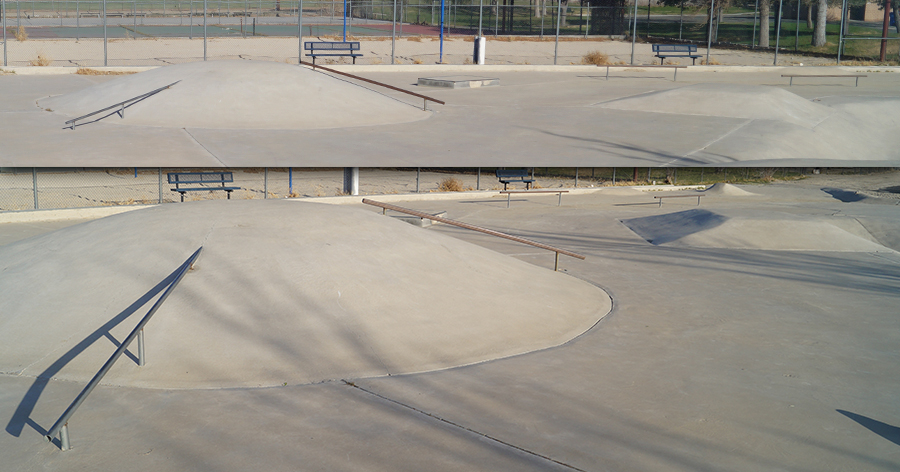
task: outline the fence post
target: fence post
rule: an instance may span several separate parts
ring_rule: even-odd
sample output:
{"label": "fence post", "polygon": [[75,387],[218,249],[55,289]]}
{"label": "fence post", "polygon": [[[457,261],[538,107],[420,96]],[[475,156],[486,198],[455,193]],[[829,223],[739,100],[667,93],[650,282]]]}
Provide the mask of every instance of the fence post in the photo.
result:
{"label": "fence post", "polygon": [[33,189],[34,205],[34,209],[37,210],[39,209],[38,197],[37,176],[36,168],[33,168]]}
{"label": "fence post", "polygon": [[107,13],[106,4],[107,6],[106,0],[103,0],[102,6],[103,8],[103,23],[104,45],[104,66],[108,66],[108,54],[107,50],[108,46],[107,27]]}
{"label": "fence post", "polygon": [[476,190],[480,190],[481,170],[480,166],[478,169],[477,167],[477,175],[476,186]]}
{"label": "fence post", "polygon": [[162,190],[163,184],[161,168],[158,168],[158,203],[161,204],[162,202]]}
{"label": "fence post", "polygon": [[268,168],[264,168],[264,199],[268,199]]}
{"label": "fence post", "polygon": [[419,193],[420,191],[420,169],[421,168],[417,167],[416,174],[416,193]]}
{"label": "fence post", "polygon": [[2,4],[2,18],[3,40],[3,63],[4,67],[8,66],[7,57],[7,33],[6,20],[7,22],[6,13],[6,4],[5,0],[1,2]]}
{"label": "fence post", "polygon": [[203,60],[206,61],[207,59],[207,0],[204,0],[203,3]]}

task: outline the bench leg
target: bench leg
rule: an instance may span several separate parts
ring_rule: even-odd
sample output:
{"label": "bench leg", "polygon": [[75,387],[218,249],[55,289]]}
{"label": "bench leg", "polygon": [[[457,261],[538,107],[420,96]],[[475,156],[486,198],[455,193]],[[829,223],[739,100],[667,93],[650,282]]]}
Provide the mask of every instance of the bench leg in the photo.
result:
{"label": "bench leg", "polygon": [[658,208],[661,208],[662,200],[662,198],[657,199],[659,200],[659,203]]}
{"label": "bench leg", "polygon": [[510,206],[510,198],[511,194],[507,193],[508,200],[507,201],[507,208],[511,207]]}
{"label": "bench leg", "polygon": [[183,202],[184,201],[185,193],[186,192],[179,192],[181,197],[181,202]]}
{"label": "bench leg", "polygon": [[660,65],[663,65],[664,63],[664,57],[660,57]]}
{"label": "bench leg", "polygon": [[232,191],[230,190],[226,190],[227,195],[227,199],[229,199],[230,201],[230,196]]}

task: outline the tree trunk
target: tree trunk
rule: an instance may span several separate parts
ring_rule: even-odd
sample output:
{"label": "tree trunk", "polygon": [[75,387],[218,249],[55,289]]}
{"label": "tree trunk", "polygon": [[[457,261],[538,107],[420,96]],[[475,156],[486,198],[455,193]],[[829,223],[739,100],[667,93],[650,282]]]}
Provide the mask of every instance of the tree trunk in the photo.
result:
{"label": "tree trunk", "polygon": [[893,9],[895,25],[895,28],[898,34],[900,34],[900,0],[894,0]]}
{"label": "tree trunk", "polygon": [[534,7],[534,17],[537,18],[541,18],[542,16],[542,11],[541,6],[543,2],[543,0],[535,0]]}
{"label": "tree trunk", "polygon": [[806,17],[807,28],[811,30],[814,28],[813,15],[813,4],[811,2],[807,4],[807,19]]}
{"label": "tree trunk", "polygon": [[770,45],[769,36],[770,38],[770,0],[760,0],[759,6],[760,18],[759,46],[767,49]]}
{"label": "tree trunk", "polygon": [[560,10],[560,26],[563,27],[567,26],[566,19],[567,14],[568,0],[560,0],[561,6],[559,12]]}
{"label": "tree trunk", "polygon": [[818,0],[814,32],[812,42],[812,46],[817,47],[821,47],[825,45],[826,41],[827,4],[827,0]]}

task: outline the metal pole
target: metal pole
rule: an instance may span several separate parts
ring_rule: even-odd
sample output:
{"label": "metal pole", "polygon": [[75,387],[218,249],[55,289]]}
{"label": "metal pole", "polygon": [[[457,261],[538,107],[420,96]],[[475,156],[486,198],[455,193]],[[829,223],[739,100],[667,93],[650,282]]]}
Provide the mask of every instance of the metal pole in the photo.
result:
{"label": "metal pole", "polygon": [[612,180],[614,186],[616,182],[616,169],[615,166],[613,169]]}
{"label": "metal pole", "polygon": [[80,39],[79,35],[80,19],[80,7],[79,3],[81,3],[77,0],[76,1],[76,31],[75,29],[76,35],[76,41],[77,43]]}
{"label": "metal pole", "polygon": [[709,25],[708,40],[706,59],[706,65],[709,65],[709,59],[711,46],[711,42],[713,27],[713,21],[715,17],[715,0],[712,0],[709,13],[710,15]]}
{"label": "metal pole", "polygon": [[783,10],[783,0],[779,0],[779,9],[777,21],[776,26],[776,41],[774,58],[773,65],[777,65],[778,55],[778,51],[780,39],[780,35],[781,25]]}
{"label": "metal pole", "polygon": [[163,185],[162,174],[161,168],[158,168],[158,203],[161,204],[162,202],[162,189]]}
{"label": "metal pole", "polygon": [[37,210],[39,209],[38,197],[38,193],[37,176],[36,168],[33,168],[33,193],[34,209]]}
{"label": "metal pole", "polygon": [[800,8],[801,4],[800,0],[797,0],[797,7],[795,23],[795,51],[799,50],[799,37],[800,15]]}
{"label": "metal pole", "polygon": [[478,37],[482,37],[482,28],[483,8],[483,0],[480,0],[479,11],[479,18]]}
{"label": "metal pole", "polygon": [[138,334],[138,365],[141,367],[145,365],[145,352],[144,335],[144,331],[145,330],[141,329]]}
{"label": "metal pole", "polygon": [[755,9],[754,16],[753,37],[751,43],[751,47],[755,48],[756,44],[756,35],[758,18],[759,4],[759,0],[756,0],[756,4]]}
{"label": "metal pole", "polygon": [[575,169],[575,185],[576,189],[578,187],[579,175],[579,169],[577,166]]}
{"label": "metal pole", "polygon": [[[837,53],[837,64],[840,65],[841,61],[841,55],[844,43],[844,30],[846,18],[847,10],[847,0],[843,0],[842,5],[842,11],[840,28],[839,37],[839,41]],[[899,17],[896,21],[900,21]]]}
{"label": "metal pole", "polygon": [[439,63],[443,63],[443,40],[444,34],[443,36],[444,26],[444,7],[445,9],[444,0],[440,0],[440,25],[439,38],[440,42],[439,47]]}
{"label": "metal pole", "polygon": [[61,450],[66,451],[70,449],[69,435],[68,434],[67,424],[64,424],[60,430],[60,434]]}
{"label": "metal pole", "polygon": [[561,0],[557,0],[558,5],[556,31],[555,41],[554,56],[554,65],[557,65],[558,45],[559,41],[559,37],[561,18]]}
{"label": "metal pole", "polygon": [[416,193],[419,193],[420,191],[420,169],[421,168],[417,167],[416,174]]}
{"label": "metal pole", "polygon": [[189,9],[189,39],[193,39],[193,11],[194,13],[193,6],[193,0],[191,0],[189,4],[190,8]]}
{"label": "metal pole", "polygon": [[634,65],[635,47],[635,41],[637,25],[636,21],[637,17],[637,0],[634,0],[634,13],[632,19],[633,26],[632,37],[632,43],[631,60],[630,64]]}
{"label": "metal pole", "polygon": [[290,167],[288,168],[289,178],[289,194],[292,195],[293,195],[293,186],[292,171],[292,167]]}
{"label": "metal pole", "polygon": [[397,4],[396,0],[394,0],[393,4],[392,25],[392,29],[391,52],[391,64],[395,64],[395,49],[396,27],[396,16]]}
{"label": "metal pole", "polygon": [[684,0],[682,0],[681,3],[680,17],[679,30],[679,40],[682,40],[683,22],[684,4]]}
{"label": "metal pole", "polygon": [[302,60],[303,43],[302,36],[302,18],[303,0],[299,0],[298,7],[298,42],[299,40],[298,49],[298,65]]}
{"label": "metal pole", "polygon": [[477,168],[477,175],[476,186],[476,190],[480,190],[481,169],[482,168],[479,168],[481,167]]}
{"label": "metal pole", "polygon": [[343,41],[347,41],[347,0],[343,0]]}
{"label": "metal pole", "polygon": [[103,24],[104,46],[104,66],[108,66],[108,55],[107,51],[108,47],[107,26],[107,19],[106,0],[103,0],[102,6],[103,8]]}
{"label": "metal pole", "polygon": [[264,168],[264,199],[267,199],[269,194],[268,189],[268,167]]}
{"label": "metal pole", "polygon": [[203,60],[206,61],[207,59],[207,0],[203,0]]}
{"label": "metal pole", "polygon": [[2,13],[3,47],[3,65],[8,67],[7,54],[7,28],[6,1],[2,0]]}

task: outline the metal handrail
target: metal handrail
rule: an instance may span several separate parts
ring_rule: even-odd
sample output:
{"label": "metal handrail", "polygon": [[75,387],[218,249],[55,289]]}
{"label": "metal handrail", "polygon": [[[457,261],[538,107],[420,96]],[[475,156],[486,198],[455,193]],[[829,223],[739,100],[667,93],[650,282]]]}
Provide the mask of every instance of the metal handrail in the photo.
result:
{"label": "metal handrail", "polygon": [[52,442],[54,437],[59,433],[61,450],[65,451],[69,449],[69,442],[67,426],[68,421],[79,407],[126,350],[137,336],[139,340],[139,365],[144,366],[143,329],[150,319],[181,280],[201,252],[202,245],[180,266],[176,276],[149,311],[122,342],[118,348],[75,399],[46,434],[47,441]]}
{"label": "metal handrail", "polygon": [[300,64],[313,67],[313,70],[320,69],[333,73],[381,86],[389,89],[401,92],[423,99],[423,110],[427,110],[427,101],[431,101],[445,106],[445,102],[433,98],[396,87],[376,81],[351,74],[320,66],[313,63],[300,60]]}
{"label": "metal handrail", "polygon": [[180,80],[168,85],[135,97],[88,114],[66,121],[65,124],[67,125],[71,124],[70,128],[74,130],[77,121],[81,120],[112,109],[118,107],[121,109],[115,112],[119,114],[120,118],[124,118],[124,110],[126,106],[129,106],[135,102],[142,100],[171,87],[180,82]]}
{"label": "metal handrail", "polygon": [[379,207],[385,210],[390,210],[408,214],[422,218],[426,218],[443,223],[507,239],[540,248],[552,251],[556,253],[555,265],[554,270],[558,272],[559,260],[559,255],[562,254],[582,260],[584,260],[585,256],[538,242],[470,224],[447,219],[426,213],[389,204],[375,201],[363,198],[362,203]]}

